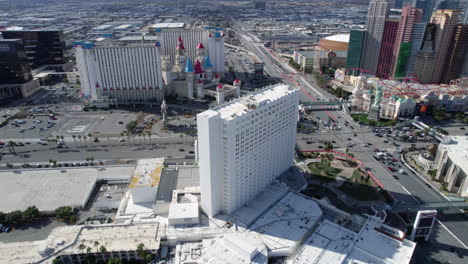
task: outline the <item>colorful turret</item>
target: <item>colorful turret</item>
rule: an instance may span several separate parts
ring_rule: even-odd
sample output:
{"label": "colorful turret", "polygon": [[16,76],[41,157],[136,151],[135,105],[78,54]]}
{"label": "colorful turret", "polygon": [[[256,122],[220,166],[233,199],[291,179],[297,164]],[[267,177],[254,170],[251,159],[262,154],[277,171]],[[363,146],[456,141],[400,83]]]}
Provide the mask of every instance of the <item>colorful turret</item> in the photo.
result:
{"label": "colorful turret", "polygon": [[213,71],[213,66],[211,62],[210,56],[208,54],[205,59],[203,67],[205,71],[205,76],[207,80],[211,80],[212,79]]}
{"label": "colorful turret", "polygon": [[199,43],[196,48],[196,52],[198,60],[202,63],[200,64],[204,64],[204,63],[206,56],[206,50],[202,43]]}
{"label": "colorful turret", "polygon": [[176,71],[180,73],[184,72],[184,70],[186,66],[186,61],[185,48],[182,41],[181,37],[179,35],[178,42],[176,48]]}
{"label": "colorful turret", "polygon": [[202,68],[201,63],[198,59],[195,64],[195,73],[197,77],[197,79],[203,79],[204,77],[204,72]]}
{"label": "colorful turret", "polygon": [[224,85],[221,83],[219,83],[216,88],[216,96],[217,104],[221,104],[224,103],[225,96],[224,89]]}
{"label": "colorful turret", "polygon": [[197,98],[202,99],[204,98],[203,83],[204,82],[200,79],[198,79],[197,84]]}
{"label": "colorful turret", "polygon": [[217,74],[216,73],[212,81],[214,83],[217,85],[220,83],[220,76]]}
{"label": "colorful turret", "polygon": [[186,63],[185,72],[186,79],[187,85],[187,97],[192,98],[193,98],[194,75],[194,71],[191,60],[192,59],[188,58]]}
{"label": "colorful turret", "polygon": [[234,88],[235,86],[236,92],[236,97],[240,97],[240,96],[241,81],[240,80],[236,78],[233,83]]}

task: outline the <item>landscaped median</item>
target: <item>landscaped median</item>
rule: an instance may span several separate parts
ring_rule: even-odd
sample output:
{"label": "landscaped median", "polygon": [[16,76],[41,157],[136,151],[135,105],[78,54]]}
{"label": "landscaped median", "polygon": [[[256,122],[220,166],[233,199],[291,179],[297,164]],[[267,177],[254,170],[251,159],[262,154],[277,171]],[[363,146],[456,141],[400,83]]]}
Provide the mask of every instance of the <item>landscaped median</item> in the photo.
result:
{"label": "landscaped median", "polygon": [[[344,194],[349,197],[359,201],[388,201],[392,198],[386,195],[382,185],[370,171],[364,171],[361,167],[362,163],[360,161],[349,155],[344,153],[333,151],[318,151],[311,151],[313,154],[302,153],[304,157],[314,156],[317,161],[310,162],[307,166],[310,172],[310,176],[308,180],[311,182],[320,182],[320,185],[325,187],[330,190],[335,192]],[[320,155],[316,155],[320,152]]]}
{"label": "landscaped median", "polygon": [[360,124],[374,126],[392,126],[396,124],[398,122],[394,121],[396,120],[382,119],[378,122],[373,120],[369,120],[368,118],[368,114],[351,114],[351,116],[355,122],[357,122]]}

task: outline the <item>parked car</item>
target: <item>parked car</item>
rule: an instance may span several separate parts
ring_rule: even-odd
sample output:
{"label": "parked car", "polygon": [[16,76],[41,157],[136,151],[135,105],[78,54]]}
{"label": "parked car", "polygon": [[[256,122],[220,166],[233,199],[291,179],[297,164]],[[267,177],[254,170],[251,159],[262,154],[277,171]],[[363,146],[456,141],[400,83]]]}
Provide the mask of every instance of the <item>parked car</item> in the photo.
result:
{"label": "parked car", "polygon": [[404,169],[399,169],[399,172],[402,174],[406,174],[406,171],[402,170]]}
{"label": "parked car", "polygon": [[387,168],[392,172],[396,171],[395,170],[395,169],[389,166]]}

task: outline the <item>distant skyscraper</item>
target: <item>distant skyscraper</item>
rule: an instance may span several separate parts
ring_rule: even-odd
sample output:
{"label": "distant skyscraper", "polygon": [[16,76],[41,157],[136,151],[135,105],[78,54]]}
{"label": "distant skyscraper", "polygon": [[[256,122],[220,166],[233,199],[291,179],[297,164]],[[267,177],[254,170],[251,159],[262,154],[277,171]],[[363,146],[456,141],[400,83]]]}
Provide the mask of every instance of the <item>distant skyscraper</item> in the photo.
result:
{"label": "distant skyscraper", "polygon": [[442,10],[438,9],[433,15],[430,22],[435,24],[437,28],[437,33],[435,37],[435,65],[432,83],[439,83],[441,80],[443,68],[445,64],[447,58],[449,46],[453,36],[454,31],[457,25],[459,13],[461,12],[453,10]]}
{"label": "distant skyscraper", "polygon": [[266,88],[254,93],[201,113],[197,115],[199,162],[200,172],[201,206],[208,216],[213,216],[220,212],[231,213],[256,197],[266,186],[270,184],[285,171],[293,165],[295,150],[299,94],[298,89],[281,84]]}
{"label": "distant skyscraper", "polygon": [[435,41],[436,37],[439,33],[436,25],[432,23],[428,23],[425,28],[424,35],[421,45],[420,50],[416,54],[414,69],[414,73],[421,83],[428,83],[433,82],[433,77],[435,66]]}
{"label": "distant skyscraper", "polygon": [[394,0],[394,3],[393,8],[397,9],[401,9],[403,5],[403,0]]}
{"label": "distant skyscraper", "polygon": [[363,55],[363,49],[365,40],[366,30],[351,30],[350,35],[348,51],[347,55],[346,68],[348,70],[348,74],[351,74],[356,76],[361,73],[357,70],[349,70],[354,69],[361,68],[362,59]]}
{"label": "distant skyscraper", "polygon": [[410,43],[411,45],[406,67],[406,74],[404,75],[408,76],[414,73],[414,67],[417,53],[421,50],[422,43],[424,38],[425,28],[426,30],[427,23],[415,23],[412,32]]}
{"label": "distant skyscraper", "polygon": [[395,46],[393,50],[392,67],[390,74],[390,76],[399,77],[405,76],[405,72],[408,59],[409,54],[410,56],[411,42],[411,38],[413,30],[414,24],[420,22],[422,18],[422,10],[415,8],[410,5],[406,5],[402,10],[402,12],[395,41]]}
{"label": "distant skyscraper", "polygon": [[28,54],[27,59],[31,68],[35,68],[46,65],[62,64],[64,63],[65,43],[62,31],[25,30],[13,31],[7,30],[1,32],[4,39],[22,39],[26,50]]}
{"label": "distant skyscraper", "polygon": [[468,4],[467,4],[464,10],[464,12],[462,20],[462,24],[468,24]]}
{"label": "distant skyscraper", "polygon": [[33,79],[28,61],[26,49],[22,39],[0,39],[0,106],[5,102],[9,102],[14,99],[28,96],[34,93],[40,86],[38,79]]}
{"label": "distant skyscraper", "polygon": [[464,59],[464,63],[462,71],[460,74],[460,77],[468,77],[468,52],[467,52]]}
{"label": "distant skyscraper", "polygon": [[367,31],[363,53],[362,68],[369,71],[373,73],[377,73],[377,68],[380,50],[381,43],[383,34],[385,22],[389,10],[388,1],[386,0],[372,0],[369,4],[366,23],[366,29]]}
{"label": "distant skyscraper", "polygon": [[449,83],[450,81],[458,78],[463,69],[465,57],[467,53],[468,43],[468,25],[459,24],[456,28],[449,46],[449,50],[446,62],[444,68],[443,66],[442,81],[444,83]]}
{"label": "distant skyscraper", "polygon": [[397,34],[399,22],[398,19],[387,19],[385,23],[381,46],[379,56],[377,72],[377,76],[383,78],[387,78],[391,77],[390,75],[392,68],[392,60],[394,53],[395,42]]}
{"label": "distant skyscraper", "polygon": [[441,0],[443,1],[439,1],[436,3],[435,10],[442,9],[448,9],[455,10],[459,9],[459,1],[455,0]]}
{"label": "distant skyscraper", "polygon": [[421,9],[423,13],[422,22],[429,22],[431,18],[433,12],[434,2],[433,0],[414,0],[413,3],[413,7]]}

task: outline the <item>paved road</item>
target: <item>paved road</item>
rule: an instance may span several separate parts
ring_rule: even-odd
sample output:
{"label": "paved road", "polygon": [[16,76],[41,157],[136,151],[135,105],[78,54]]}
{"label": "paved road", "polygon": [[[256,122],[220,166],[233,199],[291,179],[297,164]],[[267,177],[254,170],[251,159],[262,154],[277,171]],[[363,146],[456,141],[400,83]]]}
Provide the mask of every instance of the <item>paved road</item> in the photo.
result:
{"label": "paved road", "polygon": [[[11,163],[29,163],[33,164],[39,162],[51,160],[62,161],[77,161],[84,160],[88,157],[92,157],[96,160],[108,160],[131,159],[149,158],[166,157],[176,159],[180,159],[185,158],[186,155],[193,155],[188,152],[194,150],[191,141],[184,144],[166,144],[158,146],[154,146],[154,149],[148,146],[123,146],[89,147],[66,150],[68,152],[63,152],[63,150],[51,149],[47,149],[40,151],[27,153],[22,157],[18,155],[4,155],[0,161],[2,164]],[[132,150],[132,148],[138,148],[138,150]]]}

